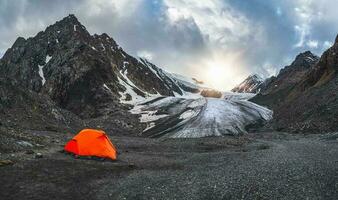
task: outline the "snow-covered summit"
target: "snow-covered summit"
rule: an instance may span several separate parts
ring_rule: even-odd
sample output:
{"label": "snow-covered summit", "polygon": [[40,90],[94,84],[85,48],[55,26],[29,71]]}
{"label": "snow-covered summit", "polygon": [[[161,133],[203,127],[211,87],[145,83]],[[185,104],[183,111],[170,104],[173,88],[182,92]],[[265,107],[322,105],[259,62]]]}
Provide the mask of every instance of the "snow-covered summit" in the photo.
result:
{"label": "snow-covered summit", "polygon": [[260,87],[264,81],[265,80],[258,75],[256,74],[253,75],[251,75],[248,77],[242,82],[237,86],[231,90],[232,92],[247,93],[255,93],[259,92],[260,88]]}

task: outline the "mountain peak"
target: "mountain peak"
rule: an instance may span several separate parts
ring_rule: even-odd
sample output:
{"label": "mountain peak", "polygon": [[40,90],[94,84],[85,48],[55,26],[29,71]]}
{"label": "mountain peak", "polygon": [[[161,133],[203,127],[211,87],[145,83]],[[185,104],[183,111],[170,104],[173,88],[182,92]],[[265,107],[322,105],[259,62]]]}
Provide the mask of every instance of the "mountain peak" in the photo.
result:
{"label": "mountain peak", "polygon": [[313,64],[317,63],[319,61],[319,57],[311,52],[312,51],[304,51],[306,52],[299,53],[296,57],[292,64],[289,66],[299,66],[306,67],[306,68]]}
{"label": "mountain peak", "polygon": [[78,24],[82,25],[81,24],[78,20],[76,16],[74,14],[70,14],[66,17],[65,17],[58,22],[63,23],[67,23]]}
{"label": "mountain peak", "polygon": [[85,27],[79,22],[77,18],[74,14],[70,14],[59,21],[47,27],[46,31],[45,32],[54,34],[56,32],[57,34],[64,33],[67,35],[73,35],[73,33],[78,33],[88,35],[86,36],[90,35],[87,31]]}
{"label": "mountain peak", "polygon": [[252,79],[255,80],[259,81],[263,81],[263,78],[261,77],[257,74],[253,74],[249,76],[246,80]]}
{"label": "mountain peak", "polygon": [[307,51],[300,53],[296,56],[296,60],[307,58],[314,58],[312,59],[316,58],[320,58],[318,56],[314,54],[310,51]]}
{"label": "mountain peak", "polygon": [[263,79],[258,75],[256,74],[255,74],[248,76],[246,79],[237,86],[231,90],[232,92],[245,93],[255,93],[259,92],[261,84],[263,83]]}

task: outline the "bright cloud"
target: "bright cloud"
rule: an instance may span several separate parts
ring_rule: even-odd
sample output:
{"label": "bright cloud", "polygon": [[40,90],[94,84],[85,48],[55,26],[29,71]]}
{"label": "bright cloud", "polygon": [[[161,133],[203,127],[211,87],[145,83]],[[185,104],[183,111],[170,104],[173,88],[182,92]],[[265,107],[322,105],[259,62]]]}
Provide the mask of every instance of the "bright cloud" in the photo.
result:
{"label": "bright cloud", "polygon": [[146,50],[140,50],[142,51],[138,51],[137,54],[138,57],[147,59],[148,61],[152,61],[153,59],[153,53],[150,52]]}
{"label": "bright cloud", "polygon": [[309,40],[306,44],[309,48],[314,49],[312,48],[317,48],[319,43],[317,42],[319,41],[313,40]]}

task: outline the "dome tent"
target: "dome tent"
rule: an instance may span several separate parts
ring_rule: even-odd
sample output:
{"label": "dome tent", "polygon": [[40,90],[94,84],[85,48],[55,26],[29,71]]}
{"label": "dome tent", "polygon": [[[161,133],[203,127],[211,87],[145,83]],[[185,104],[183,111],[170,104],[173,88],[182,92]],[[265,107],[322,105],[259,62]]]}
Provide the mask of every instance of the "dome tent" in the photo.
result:
{"label": "dome tent", "polygon": [[83,156],[94,156],[104,158],[108,158],[114,160],[118,159],[117,158],[117,151],[115,147],[111,142],[105,132],[101,130],[87,129],[85,129],[81,131],[66,144],[64,148],[65,151],[76,155]]}

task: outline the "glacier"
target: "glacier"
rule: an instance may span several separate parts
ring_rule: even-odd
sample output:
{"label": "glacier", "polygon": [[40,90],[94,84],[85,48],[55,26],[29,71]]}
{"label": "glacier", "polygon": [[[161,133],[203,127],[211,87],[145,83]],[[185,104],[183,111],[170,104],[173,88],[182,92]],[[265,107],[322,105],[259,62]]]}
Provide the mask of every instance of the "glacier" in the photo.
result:
{"label": "glacier", "polygon": [[153,98],[149,101],[145,101],[135,106],[131,113],[141,115],[140,120],[142,122],[147,123],[147,127],[142,134],[149,137],[187,138],[197,138],[214,136],[237,135],[247,134],[247,127],[254,125],[261,125],[272,119],[273,112],[266,108],[251,102],[247,100],[252,97],[252,94],[243,94],[227,92],[223,94],[223,98],[206,98],[202,97],[198,98],[178,97],[163,97]]}

